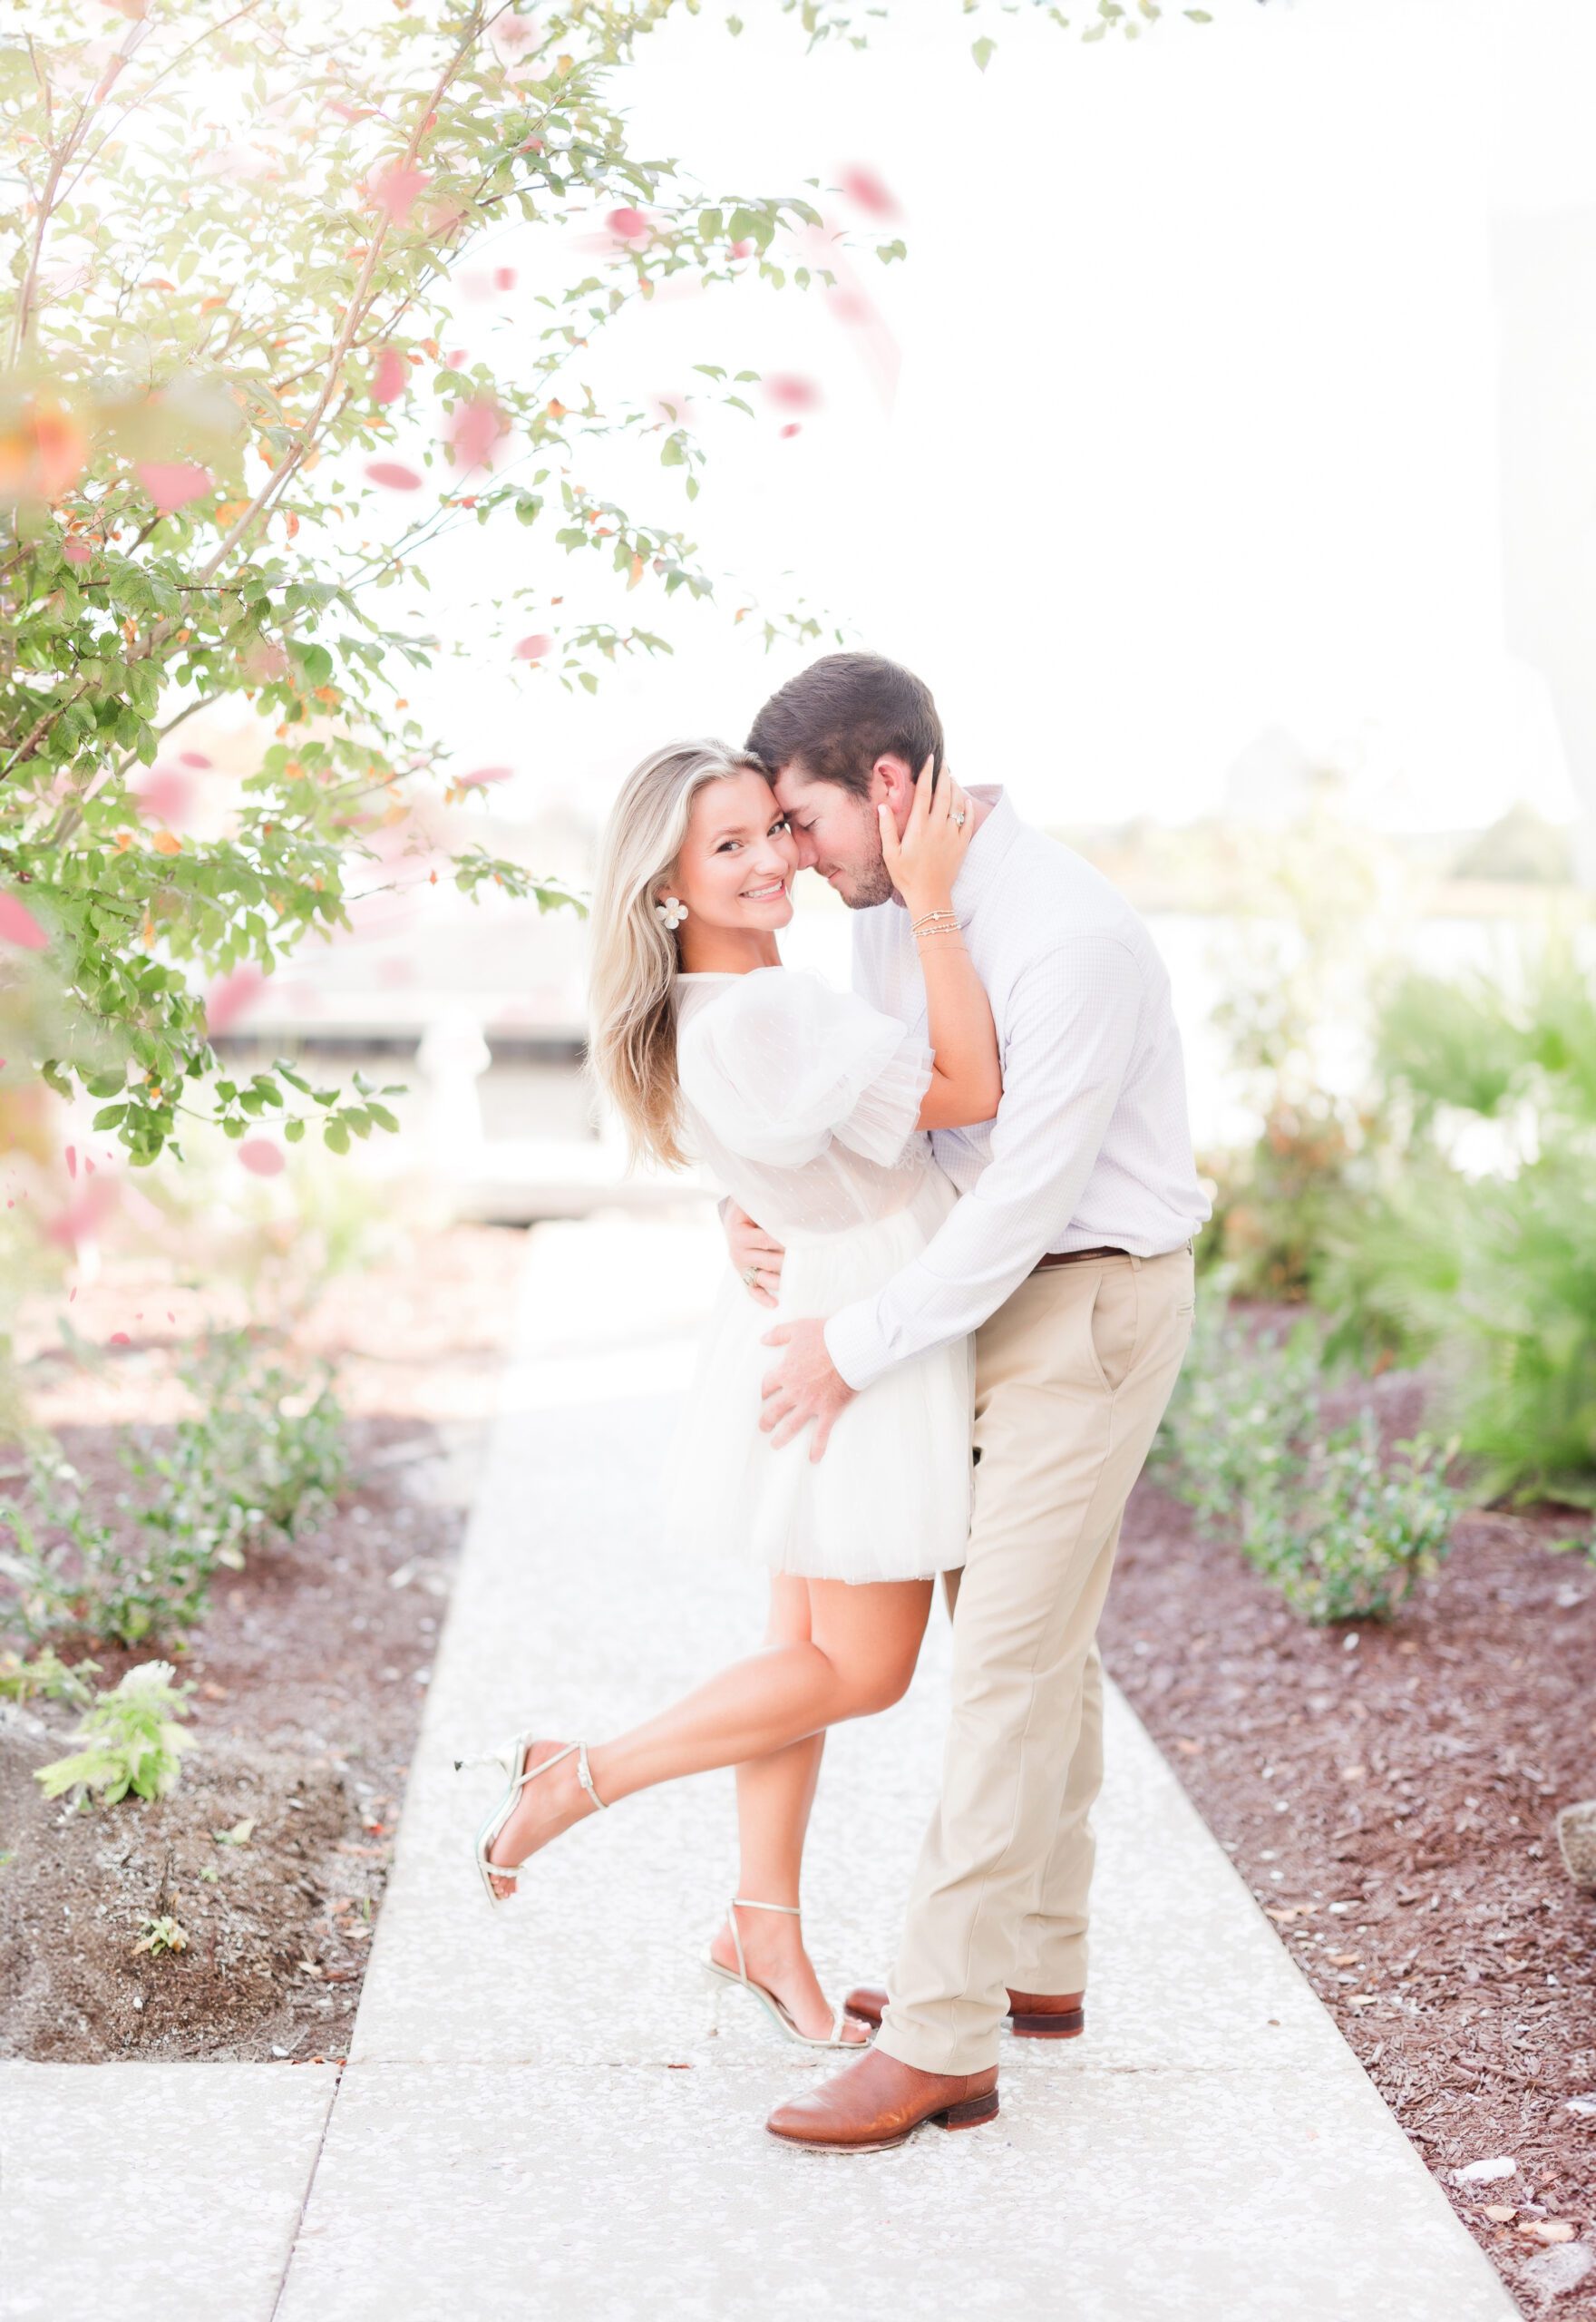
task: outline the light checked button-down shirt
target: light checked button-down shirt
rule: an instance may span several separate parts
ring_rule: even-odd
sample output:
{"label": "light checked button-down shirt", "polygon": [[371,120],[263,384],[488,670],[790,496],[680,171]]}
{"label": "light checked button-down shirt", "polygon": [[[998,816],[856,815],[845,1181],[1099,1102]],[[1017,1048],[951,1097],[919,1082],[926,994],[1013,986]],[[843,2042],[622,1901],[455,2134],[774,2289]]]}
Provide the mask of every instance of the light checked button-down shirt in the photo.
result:
{"label": "light checked button-down shirt", "polygon": [[[925,1250],[875,1294],[832,1314],[824,1330],[830,1358],[847,1384],[861,1390],[895,1363],[980,1326],[1047,1254],[1112,1245],[1145,1257],[1184,1244],[1212,1213],[1193,1165],[1182,1048],[1164,966],[1143,922],[1111,883],[1071,849],[1020,820],[1002,786],[965,785],[992,808],[972,837],[951,900],[995,1015],[1005,1085],[998,1113],[989,1124],[933,1132],[934,1156],[962,1195]],[[928,1005],[910,912],[896,900],[853,915],[853,987],[867,1001],[924,1032]]]}

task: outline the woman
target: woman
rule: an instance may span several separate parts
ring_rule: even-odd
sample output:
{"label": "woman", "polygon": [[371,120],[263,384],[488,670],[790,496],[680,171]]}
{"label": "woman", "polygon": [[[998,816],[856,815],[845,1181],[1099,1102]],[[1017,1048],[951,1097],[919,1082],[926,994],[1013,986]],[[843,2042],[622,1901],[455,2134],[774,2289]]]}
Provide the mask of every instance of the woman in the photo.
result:
{"label": "woman", "polygon": [[790,921],[798,849],[760,764],[715,742],[668,746],[636,767],[617,802],[603,839],[593,913],[589,1066],[625,1122],[633,1152],[679,1166],[688,1140],[735,1198],[787,1247],[776,1312],[729,1274],[711,1319],[666,1478],[667,1540],[720,1543],[770,1567],[771,1609],[764,1650],[726,1668],[659,1716],[592,1749],[522,1732],[497,1756],[510,1784],[479,1833],[476,1859],[490,1898],[503,1900],[528,1859],[579,1819],[652,1784],[731,1763],[737,1767],[740,1865],[737,1896],[706,1958],[715,1975],[750,1987],[788,2036],[824,2047],[864,2043],[870,2028],[826,2005],[798,1928],[801,1858],[827,1726],[887,1707],[909,1686],[938,1573],[962,1564],[969,1514],[972,1375],[968,1339],[900,1365],[842,1411],[820,1461],[802,1436],[776,1446],[760,1428],[761,1381],[774,1359],[761,1339],[784,1315],[825,1315],[879,1287],[925,1244],[957,1196],[931,1159],[928,1130],[990,1119],[1002,1092],[992,1014],[951,912],[952,884],[974,826],[963,795],[927,762],[901,840],[887,806],[879,807],[884,864],[914,918],[929,1004],[926,1039],[814,975],[782,966],[775,936]]}

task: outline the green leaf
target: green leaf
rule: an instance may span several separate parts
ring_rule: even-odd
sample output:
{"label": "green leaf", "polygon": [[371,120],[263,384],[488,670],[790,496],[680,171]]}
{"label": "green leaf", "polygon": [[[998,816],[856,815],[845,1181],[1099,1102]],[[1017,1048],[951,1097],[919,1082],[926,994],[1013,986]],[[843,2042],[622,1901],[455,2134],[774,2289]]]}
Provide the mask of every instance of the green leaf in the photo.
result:
{"label": "green leaf", "polygon": [[995,51],[997,44],[992,38],[984,36],[976,40],[972,45],[971,53],[978,68],[984,73]]}

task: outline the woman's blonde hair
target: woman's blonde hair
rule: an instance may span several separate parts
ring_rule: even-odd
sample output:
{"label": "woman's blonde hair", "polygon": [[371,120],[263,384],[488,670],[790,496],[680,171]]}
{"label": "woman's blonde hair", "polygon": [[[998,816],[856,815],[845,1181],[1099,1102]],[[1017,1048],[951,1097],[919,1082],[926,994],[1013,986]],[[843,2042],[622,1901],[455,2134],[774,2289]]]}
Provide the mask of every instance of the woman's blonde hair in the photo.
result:
{"label": "woman's blonde hair", "polygon": [[627,778],[603,832],[594,886],[589,993],[588,1073],[614,1105],[627,1133],[630,1161],[649,1156],[671,1166],[683,1166],[672,988],[679,970],[678,938],[665,928],[656,908],[661,888],[685,842],[694,798],[706,785],[750,770],[769,780],[761,761],[718,740],[670,743],[644,759]]}

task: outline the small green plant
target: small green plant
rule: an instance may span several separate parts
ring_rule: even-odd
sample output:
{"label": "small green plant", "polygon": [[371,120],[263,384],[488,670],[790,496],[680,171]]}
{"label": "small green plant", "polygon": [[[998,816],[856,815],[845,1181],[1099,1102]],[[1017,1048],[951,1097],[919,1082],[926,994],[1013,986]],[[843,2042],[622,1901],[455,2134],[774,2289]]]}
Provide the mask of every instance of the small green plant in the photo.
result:
{"label": "small green plant", "polygon": [[345,1416],[332,1387],[332,1371],[323,1364],[314,1386],[281,1364],[262,1365],[258,1347],[248,1331],[214,1335],[197,1361],[180,1374],[201,1408],[199,1416],[179,1425],[176,1459],[211,1485],[213,1515],[222,1515],[221,1494],[230,1502],[234,1524],[246,1537],[268,1527],[295,1537],[321,1519],[349,1475]]}
{"label": "small green plant", "polygon": [[1192,1505],[1207,1537],[1236,1538],[1242,1553],[1300,1616],[1313,1623],[1391,1617],[1445,1555],[1460,1503],[1444,1474],[1456,1444],[1438,1447],[1421,1439],[1399,1443],[1385,1457],[1372,1410],[1328,1434],[1319,1424],[1318,1341],[1310,1325],[1254,1334],[1222,1308],[1212,1322],[1203,1321],[1161,1438],[1158,1462],[1172,1489]]}
{"label": "small green plant", "polygon": [[176,1721],[187,1715],[186,1698],[192,1687],[177,1685],[171,1664],[156,1660],[128,1670],[115,1686],[102,1693],[83,1715],[73,1739],[81,1745],[75,1752],[34,1771],[47,1798],[69,1796],[72,1809],[85,1810],[94,1797],[102,1804],[118,1803],[131,1792],[146,1800],[167,1794],[175,1787],[180,1773],[180,1752],[190,1742]]}
{"label": "small green plant", "polygon": [[309,1385],[280,1364],[264,1364],[251,1332],[219,1333],[181,1375],[200,1410],[179,1424],[166,1447],[140,1432],[118,1448],[131,1489],[116,1495],[109,1515],[92,1502],[81,1474],[54,1449],[34,1449],[28,1456],[26,1493],[0,1506],[1,1574],[15,1591],[7,1624],[30,1640],[74,1632],[131,1646],[157,1635],[180,1637],[206,1617],[215,1567],[242,1568],[246,1546],[272,1532],[296,1537],[323,1517],[348,1474],[344,1416],[326,1375]]}
{"label": "small green plant", "polygon": [[1287,1493],[1278,1489],[1256,1508],[1244,1546],[1251,1561],[1279,1588],[1294,1611],[1313,1624],[1358,1619],[1392,1618],[1420,1580],[1435,1571],[1446,1550],[1460,1503],[1445,1479],[1445,1466],[1457,1447],[1418,1440],[1399,1442],[1384,1457],[1374,1413],[1366,1409],[1352,1423],[1306,1447]]}
{"label": "small green plant", "polygon": [[88,1678],[99,1673],[100,1663],[87,1658],[70,1666],[62,1661],[52,1647],[45,1647],[26,1662],[14,1652],[0,1654],[0,1696],[23,1703],[38,1697],[66,1700],[77,1707],[87,1707],[94,1698]]}
{"label": "small green plant", "polygon": [[157,1631],[180,1635],[199,1624],[207,1611],[215,1556],[211,1536],[195,1520],[177,1521],[173,1507],[159,1507],[155,1522],[119,1495],[116,1510],[122,1521],[109,1520],[94,1507],[81,1473],[53,1448],[29,1453],[26,1500],[0,1505],[0,1538],[9,1532],[12,1546],[0,1551],[0,1572],[16,1592],[6,1612],[7,1624],[30,1640],[74,1632],[124,1645],[135,1645]]}
{"label": "small green plant", "polygon": [[152,1957],[180,1953],[187,1948],[190,1939],[186,1931],[173,1915],[164,1914],[144,1919],[140,1937],[132,1946],[134,1954],[147,1954]]}

